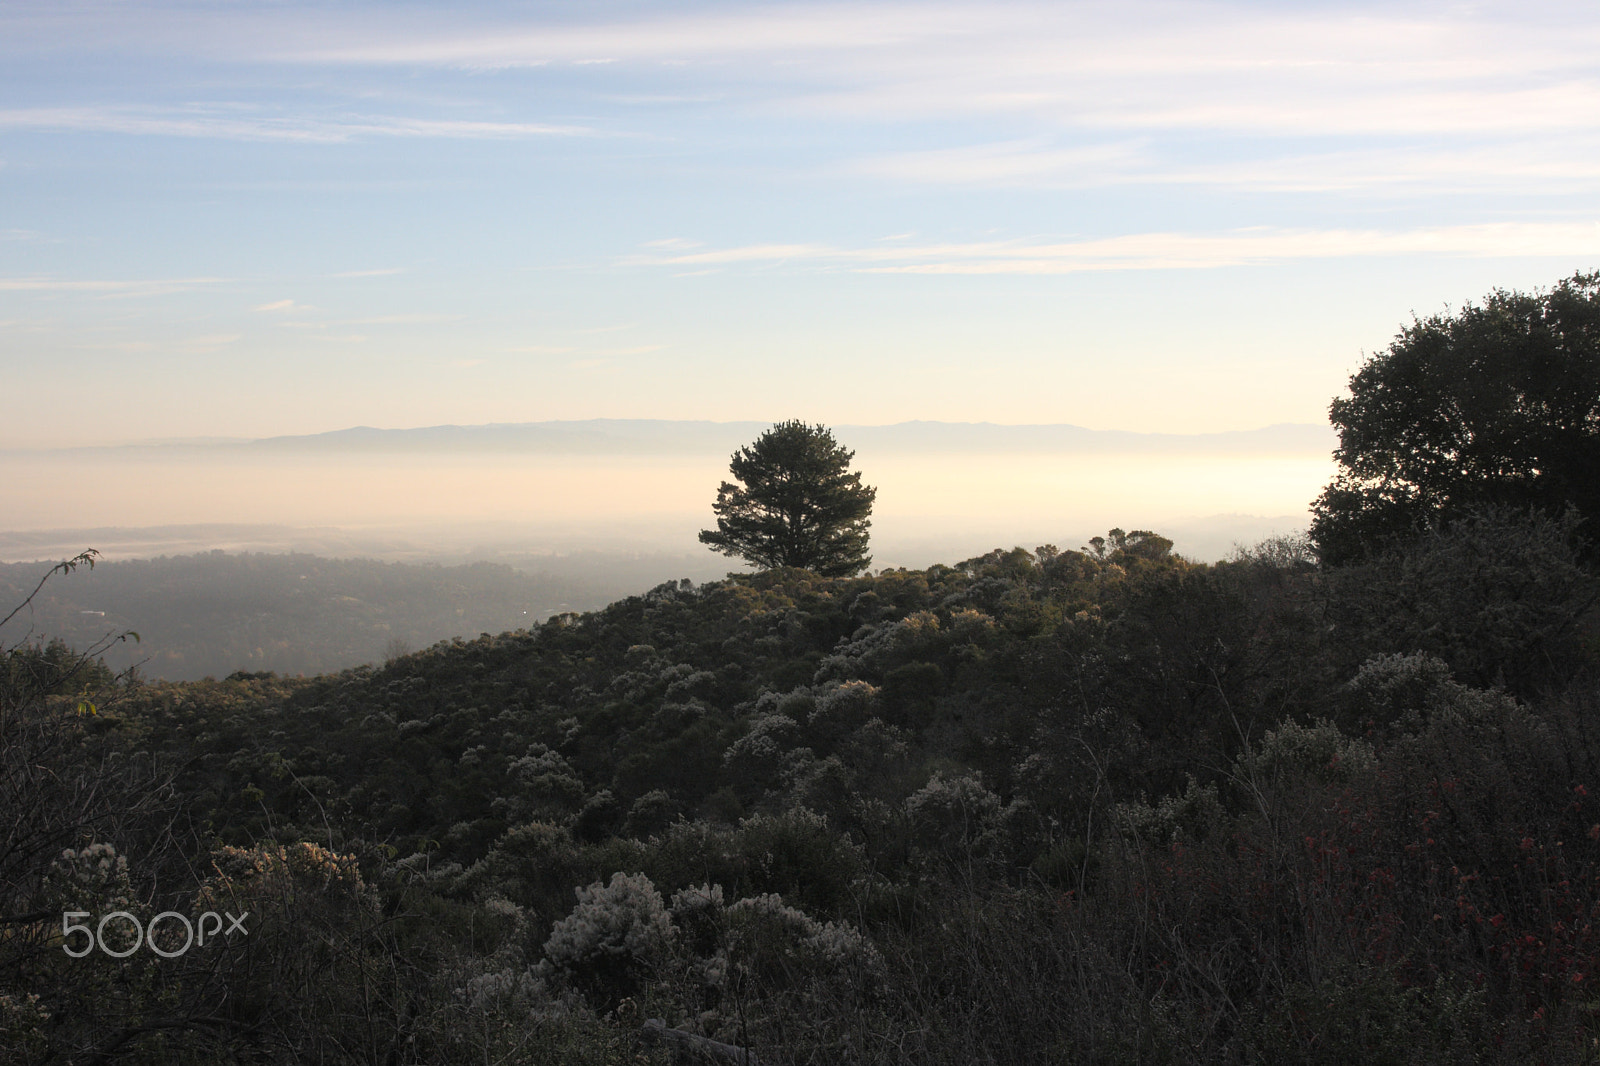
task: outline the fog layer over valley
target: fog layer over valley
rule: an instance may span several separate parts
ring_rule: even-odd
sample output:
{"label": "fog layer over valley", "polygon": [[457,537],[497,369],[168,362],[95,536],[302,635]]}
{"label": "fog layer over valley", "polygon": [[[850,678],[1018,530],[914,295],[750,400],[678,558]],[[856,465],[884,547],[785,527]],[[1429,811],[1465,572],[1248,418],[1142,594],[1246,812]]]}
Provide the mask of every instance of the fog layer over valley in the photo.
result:
{"label": "fog layer over valley", "polygon": [[[296,550],[397,560],[497,558],[522,566],[508,555],[592,550],[679,554],[692,549],[731,452],[766,424],[597,420],[389,431],[366,429],[247,442],[186,442],[42,451],[0,451],[0,473],[9,488],[0,508],[1,561],[58,557],[84,548],[64,531],[117,530],[92,546],[124,557],[194,550]],[[1304,526],[1306,503],[1331,474],[1332,431],[1324,426],[1279,426],[1251,432],[1187,435],[1099,432],[1071,426],[906,423],[893,426],[836,426],[840,441],[857,452],[855,465],[879,491],[873,529],[876,566],[927,566],[1023,541],[1052,542],[1086,537],[1113,525],[1162,529],[1191,558],[1219,558],[1238,542]],[[131,532],[153,527],[265,524],[306,529]]]}
{"label": "fog layer over valley", "polygon": [[[112,647],[106,660],[117,670],[138,662],[147,676],[177,680],[267,670],[290,674],[334,671],[452,638],[520,629],[560,612],[591,610],[666,581],[719,579],[739,565],[695,543],[731,451],[764,428],[764,423],[596,420],[401,430],[357,429],[254,441],[196,441],[0,454],[0,474],[11,489],[0,504],[0,586],[13,602],[37,579],[38,565],[94,547],[103,560],[94,572],[55,588],[3,634],[15,640],[19,625],[83,648],[110,630],[135,629],[142,642]],[[1175,435],[1104,432],[1069,426],[909,423],[839,428],[869,482],[880,487],[873,537],[874,567],[921,566],[973,557],[999,546],[1077,545],[1110,526],[1158,528],[1192,559],[1219,559],[1234,545],[1303,527],[1305,502],[1328,476],[1331,433],[1325,426],[1280,426],[1248,433]]]}

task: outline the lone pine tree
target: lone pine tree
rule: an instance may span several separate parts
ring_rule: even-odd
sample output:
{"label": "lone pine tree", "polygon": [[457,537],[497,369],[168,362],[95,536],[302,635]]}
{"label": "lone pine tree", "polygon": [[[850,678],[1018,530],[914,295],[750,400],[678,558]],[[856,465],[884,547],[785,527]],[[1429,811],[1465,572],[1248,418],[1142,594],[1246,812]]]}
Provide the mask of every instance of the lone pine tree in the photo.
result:
{"label": "lone pine tree", "polygon": [[729,469],[738,483],[722,482],[714,505],[718,529],[701,531],[699,540],[721,553],[742,558],[761,568],[798,567],[832,577],[853,575],[869,566],[868,532],[876,488],[861,485],[861,473],[848,471],[855,454],[837,443],[829,428],[788,420],[773,426],[752,444],[733,453]]}

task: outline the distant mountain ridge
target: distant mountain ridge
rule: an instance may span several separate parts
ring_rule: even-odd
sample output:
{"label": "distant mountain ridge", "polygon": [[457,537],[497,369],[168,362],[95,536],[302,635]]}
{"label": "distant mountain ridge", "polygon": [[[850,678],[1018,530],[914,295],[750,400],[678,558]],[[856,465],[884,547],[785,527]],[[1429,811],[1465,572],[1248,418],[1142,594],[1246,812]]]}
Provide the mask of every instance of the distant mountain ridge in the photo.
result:
{"label": "distant mountain ridge", "polygon": [[[726,453],[754,439],[772,423],[606,419],[465,425],[449,425],[403,429],[354,428],[318,434],[265,438],[242,445],[252,450],[310,452],[515,452],[601,455]],[[1173,453],[1204,454],[1329,454],[1337,442],[1335,431],[1327,425],[1284,423],[1253,430],[1200,434],[1172,434],[1090,429],[1068,424],[1015,425],[913,421],[889,425],[833,425],[835,436],[846,446],[882,454]]]}
{"label": "distant mountain ridge", "polygon": [[[632,455],[726,455],[770,428],[772,422],[636,419],[591,419],[385,429],[361,426],[319,433],[258,438],[189,438],[150,440],[127,444],[34,449],[0,448],[0,454],[116,455],[153,457],[191,455],[481,453],[615,456]],[[1036,454],[1080,454],[1329,455],[1337,445],[1337,435],[1329,425],[1282,422],[1257,429],[1189,434],[1090,429],[1070,424],[1030,424],[960,423],[918,420],[886,425],[837,424],[830,427],[843,445],[878,455]]]}

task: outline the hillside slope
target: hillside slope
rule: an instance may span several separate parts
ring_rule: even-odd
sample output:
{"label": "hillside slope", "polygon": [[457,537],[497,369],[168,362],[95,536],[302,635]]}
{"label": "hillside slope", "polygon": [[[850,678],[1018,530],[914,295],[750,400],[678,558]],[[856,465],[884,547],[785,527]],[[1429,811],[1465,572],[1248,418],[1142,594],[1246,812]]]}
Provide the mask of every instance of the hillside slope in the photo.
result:
{"label": "hillside slope", "polygon": [[[0,955],[0,977],[66,1016],[85,997],[101,996],[90,1044],[167,1003],[166,1040],[235,1060],[254,1038],[215,1029],[220,1017],[306,1056],[348,1061],[636,1062],[638,1019],[656,1015],[691,1036],[756,1048],[765,1062],[1055,1062],[1067,1054],[1091,1062],[1586,1061],[1593,1038],[1589,988],[1600,954],[1588,917],[1600,904],[1600,736],[1593,576],[1578,562],[1570,523],[1493,513],[1401,545],[1357,568],[1317,569],[1293,542],[1270,542],[1225,564],[1190,564],[1154,534],[1116,532],[1087,552],[1000,550],[955,565],[834,580],[795,570],[656,588],[606,607],[333,675],[295,680],[258,672],[193,683],[100,685],[97,714],[73,715],[77,682],[33,707],[60,707],[38,727],[62,752],[53,781],[88,780],[119,803],[57,827],[57,840],[93,840],[129,860],[117,879],[83,873],[75,909],[231,906],[254,914],[249,950],[193,970],[119,972],[113,959]],[[8,879],[7,913],[37,913],[63,874],[60,844]],[[40,666],[13,653],[12,678]]]}

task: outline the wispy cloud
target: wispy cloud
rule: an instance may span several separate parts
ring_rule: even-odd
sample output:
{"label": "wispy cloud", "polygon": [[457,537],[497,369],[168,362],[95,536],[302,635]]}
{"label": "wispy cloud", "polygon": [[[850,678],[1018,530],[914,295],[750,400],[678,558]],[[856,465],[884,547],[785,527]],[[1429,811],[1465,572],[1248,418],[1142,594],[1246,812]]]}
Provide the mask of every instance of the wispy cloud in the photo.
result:
{"label": "wispy cloud", "polygon": [[261,141],[283,141],[313,143],[338,143],[365,137],[496,139],[502,140],[552,136],[566,137],[591,135],[594,131],[584,127],[534,123],[355,115],[324,117],[301,115],[239,115],[236,109],[219,105],[213,108],[164,109],[153,107],[56,107],[0,109],[0,128]]}
{"label": "wispy cloud", "polygon": [[1592,59],[1600,40],[1592,9],[1559,3],[1531,15],[1525,6],[1482,4],[1469,9],[1289,7],[1131,0],[1114,5],[1075,3],[823,3],[732,7],[573,22],[512,21],[463,29],[448,25],[367,28],[367,33],[284,45],[275,57],[296,62],[489,68],[597,62],[683,72],[696,83],[739,85],[742,99],[869,117],[1027,112],[1067,126],[1138,129],[1199,128],[1307,133],[1522,130],[1590,127],[1600,102]]}
{"label": "wispy cloud", "polygon": [[[310,329],[325,329],[333,327],[400,325],[422,325],[460,321],[464,316],[456,314],[418,313],[399,313],[397,314],[363,317],[330,319],[325,321],[311,320],[283,320],[279,324],[288,327]],[[257,312],[288,312],[303,313],[309,311],[317,311],[316,307],[285,300],[256,307]]]}
{"label": "wispy cloud", "polygon": [[[647,354],[661,350],[667,346],[658,344],[622,347],[555,346],[537,345],[520,346],[504,349],[509,352],[517,353],[547,355],[580,354],[588,358],[603,360]],[[577,332],[607,332],[606,330]]]}
{"label": "wispy cloud", "polygon": [[[1264,5],[1252,2],[883,2],[678,5],[541,14],[537,6],[392,11],[359,2],[331,8],[292,2],[211,10],[160,2],[0,14],[0,57],[53,46],[326,68],[334,79],[386,68],[485,71],[539,66],[572,80],[594,104],[656,102],[855,122],[993,123],[1017,138],[952,147],[947,133],[929,131],[927,147],[808,167],[898,182],[976,186],[1088,187],[1121,184],[1195,184],[1291,191],[1404,189],[1583,193],[1599,186],[1600,20],[1590,2],[1554,0],[1535,9],[1496,0],[1468,5]],[[234,104],[61,106],[0,109],[0,128],[315,143],[384,138],[510,140],[599,135],[595,125],[514,121],[461,101],[389,96],[389,107],[278,108]],[[1203,137],[1231,138],[1228,158],[1204,159]]]}
{"label": "wispy cloud", "polygon": [[241,334],[214,334],[202,335],[188,338],[178,343],[178,347],[189,350],[200,351],[211,351],[235,343],[241,339]]}
{"label": "wispy cloud", "polygon": [[[1600,46],[1600,22],[1589,2],[1553,0],[1536,8],[1497,0],[1469,5],[1263,5],[1258,3],[1127,0],[1120,2],[848,2],[688,5],[669,11],[540,14],[538,6],[393,10],[361,5],[225,5],[215,10],[175,4],[101,5],[0,15],[0,54],[66,47],[330,67],[568,68],[600,82],[600,93],[649,100],[728,99],[873,118],[1017,113],[1041,117],[1059,127],[1267,130],[1297,135],[1361,132],[1503,132],[1591,128],[1600,100],[1593,58]],[[362,118],[270,124],[157,116],[145,122],[231,131],[233,136],[315,138],[367,135],[521,136],[574,130],[507,123],[448,123]],[[640,85],[639,72],[654,72],[663,85]]]}
{"label": "wispy cloud", "polygon": [[1372,230],[1280,230],[1256,228],[1217,234],[1150,233],[1062,242],[1004,241],[844,248],[818,244],[765,244],[669,256],[638,255],[626,261],[632,264],[664,266],[797,263],[862,272],[926,274],[1051,274],[1096,271],[1203,269],[1297,260],[1421,254],[1472,257],[1600,255],[1600,221],[1562,223],[1500,223],[1394,231]]}
{"label": "wispy cloud", "polygon": [[1060,147],[1052,136],[1039,137],[865,157],[842,165],[838,172],[899,183],[963,186],[1065,188],[1189,184],[1278,191],[1402,191],[1407,188],[1425,188],[1431,192],[1505,190],[1521,193],[1580,191],[1600,185],[1600,137],[1573,137],[1513,140],[1487,145],[1380,146],[1317,152],[1285,151],[1281,145],[1236,144],[1233,159],[1189,159],[1149,137],[1073,147]]}
{"label": "wispy cloud", "polygon": [[348,278],[358,278],[399,275],[405,272],[405,268],[394,267],[340,272],[327,275],[331,278],[343,279]]}
{"label": "wispy cloud", "polygon": [[460,321],[464,316],[456,314],[414,313],[398,314],[340,320],[339,325],[409,325],[432,324]]}
{"label": "wispy cloud", "polygon": [[1056,146],[1050,138],[1041,136],[1002,142],[879,155],[858,160],[843,168],[848,172],[900,182],[966,185],[1060,184],[1073,185],[1097,184],[1124,179],[1131,173],[1150,168],[1149,154],[1140,142],[1126,142],[1065,148]]}
{"label": "wispy cloud", "polygon": [[232,279],[216,277],[198,277],[167,279],[123,280],[75,280],[35,276],[25,277],[0,278],[0,291],[35,292],[94,293],[109,296],[161,295],[187,290],[195,287],[225,283]]}

